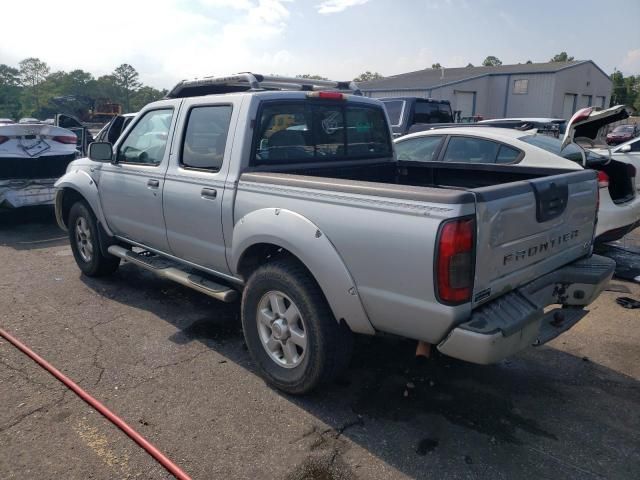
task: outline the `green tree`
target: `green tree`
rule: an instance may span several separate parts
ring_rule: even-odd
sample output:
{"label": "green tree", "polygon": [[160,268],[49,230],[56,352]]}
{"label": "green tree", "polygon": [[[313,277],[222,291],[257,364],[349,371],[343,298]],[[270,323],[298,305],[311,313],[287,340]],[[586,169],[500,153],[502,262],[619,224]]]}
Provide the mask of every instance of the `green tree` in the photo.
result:
{"label": "green tree", "polygon": [[528,60],[524,63],[529,64],[531,64],[534,63],[530,60]]}
{"label": "green tree", "polygon": [[366,71],[357,77],[353,79],[353,81],[358,82],[363,82],[381,79],[385,77],[380,74],[381,73],[375,72]]}
{"label": "green tree", "polygon": [[155,88],[148,86],[143,86],[133,93],[131,101],[131,107],[133,112],[138,111],[148,104],[155,101],[162,99],[169,92],[166,90],[159,90]]}
{"label": "green tree", "polygon": [[473,64],[469,62],[466,66],[466,68],[471,68],[475,66]]}
{"label": "green tree", "polygon": [[572,56],[568,56],[567,52],[563,51],[562,52],[553,56],[550,60],[550,62],[566,62],[573,61],[574,57]]}
{"label": "green tree", "polygon": [[115,84],[121,93],[121,99],[123,100],[125,112],[131,112],[131,100],[132,94],[138,90],[142,85],[139,79],[139,75],[135,68],[128,64],[122,64],[115,69],[112,75]]}
{"label": "green tree", "polygon": [[21,88],[20,85],[19,70],[4,64],[0,64],[0,117],[7,117],[15,119],[19,116],[21,108],[20,99]]}
{"label": "green tree", "polygon": [[[21,83],[25,88],[26,100],[32,102],[24,113],[31,114],[35,114],[39,113],[41,104],[40,97],[40,86],[46,79],[50,72],[49,66],[38,58],[30,57],[19,62],[19,75]],[[23,109],[24,112],[24,104]]]}
{"label": "green tree", "polygon": [[484,60],[482,64],[484,66],[489,66],[493,67],[494,66],[498,66],[502,65],[502,61],[496,57],[494,56],[489,56],[484,59]]}
{"label": "green tree", "polygon": [[435,63],[433,64],[432,64],[431,68],[434,69],[439,69],[443,68],[440,63]]}

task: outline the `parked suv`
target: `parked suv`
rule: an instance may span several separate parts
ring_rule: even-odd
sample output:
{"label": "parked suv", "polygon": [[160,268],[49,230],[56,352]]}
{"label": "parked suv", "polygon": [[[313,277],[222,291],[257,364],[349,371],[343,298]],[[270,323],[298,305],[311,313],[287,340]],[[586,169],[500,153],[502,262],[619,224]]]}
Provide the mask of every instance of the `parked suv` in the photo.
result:
{"label": "parked suv", "polygon": [[476,363],[492,363],[534,344],[543,344],[577,323],[611,278],[614,262],[591,254],[598,186],[594,171],[561,172],[549,169],[505,169],[496,164],[462,170],[396,160],[384,106],[379,101],[351,94],[353,83],[245,74],[180,82],[165,99],[145,106],[114,145],[101,141],[90,145],[89,158],[73,162],[57,184],[56,215],[60,226],[68,231],[73,256],[84,275],[97,276],[113,273],[124,260],[227,303],[241,298],[242,325],[248,349],[262,376],[273,385],[289,393],[304,393],[335,377],[349,362],[353,334],[391,333],[435,344],[442,353]]}

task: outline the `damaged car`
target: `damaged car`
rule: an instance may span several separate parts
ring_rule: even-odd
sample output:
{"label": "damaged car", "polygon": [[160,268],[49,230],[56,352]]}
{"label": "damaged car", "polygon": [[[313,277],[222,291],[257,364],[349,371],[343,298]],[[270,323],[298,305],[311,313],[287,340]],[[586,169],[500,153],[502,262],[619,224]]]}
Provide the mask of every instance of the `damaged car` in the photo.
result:
{"label": "damaged car", "polygon": [[39,205],[53,204],[55,193],[54,182],[65,173],[68,164],[79,156],[76,147],[78,138],[75,133],[67,129],[41,123],[0,124],[0,209]]}
{"label": "damaged car", "polygon": [[[512,166],[515,172],[521,167],[556,168],[564,171],[586,169],[598,171],[599,203],[598,221],[595,233],[597,243],[611,242],[620,239],[640,225],[640,199],[635,188],[636,168],[630,163],[626,163],[598,154],[579,145],[576,141],[593,143],[604,126],[628,117],[630,112],[626,106],[617,106],[604,110],[597,110],[591,107],[580,110],[569,120],[563,139],[539,133],[536,129],[522,131],[517,128],[496,128],[490,124],[438,128],[401,137],[394,142],[399,160],[440,163],[456,166],[463,169],[470,168],[468,164],[499,164]],[[558,205],[563,205],[564,199],[558,198]]]}

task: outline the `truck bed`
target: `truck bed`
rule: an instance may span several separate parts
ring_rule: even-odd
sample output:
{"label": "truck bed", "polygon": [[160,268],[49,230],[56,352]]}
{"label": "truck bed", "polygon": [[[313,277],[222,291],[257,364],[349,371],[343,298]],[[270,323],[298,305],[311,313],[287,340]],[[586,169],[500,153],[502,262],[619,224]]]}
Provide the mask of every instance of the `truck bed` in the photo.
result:
{"label": "truck bed", "polygon": [[[284,166],[272,167],[268,169],[257,169],[242,178],[268,178],[272,182],[304,185],[322,189],[344,188],[353,193],[376,194],[392,196],[397,195],[401,198],[408,198],[413,195],[419,200],[450,203],[472,199],[472,196],[461,196],[460,192],[569,173],[575,173],[575,170],[550,169],[531,167],[489,164],[470,164],[458,165],[440,162],[398,162],[357,163],[333,165]],[[424,187],[422,188],[395,188],[391,185],[407,187]]]}
{"label": "truck bed", "polygon": [[[438,328],[434,326],[445,308],[426,293],[433,281],[435,247],[440,224],[454,217],[474,216],[476,224],[475,274],[472,299],[467,305],[452,307],[453,316],[460,319],[479,306],[588,254],[593,235],[597,185],[595,172],[590,170],[561,170],[493,165],[455,165],[439,163],[397,162],[355,163],[338,165],[270,166],[269,170],[254,169],[241,175],[235,215],[239,219],[248,212],[268,204],[299,213],[310,220],[328,236],[345,258],[368,310],[381,313],[372,315],[372,324],[378,329],[392,333],[410,330],[421,330],[417,338],[437,343],[450,325],[451,317]],[[393,313],[394,309],[411,312],[401,320]],[[389,286],[389,274],[395,279],[393,286]],[[430,317],[429,328],[421,322]],[[375,258],[376,268],[372,268],[371,258]]]}

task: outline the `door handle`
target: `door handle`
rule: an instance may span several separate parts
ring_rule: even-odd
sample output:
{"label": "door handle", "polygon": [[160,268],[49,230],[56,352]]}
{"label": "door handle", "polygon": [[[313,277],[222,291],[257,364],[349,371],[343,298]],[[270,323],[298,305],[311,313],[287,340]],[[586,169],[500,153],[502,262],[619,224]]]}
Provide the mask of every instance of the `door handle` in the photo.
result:
{"label": "door handle", "polygon": [[215,189],[211,188],[203,188],[201,191],[201,196],[208,199],[215,199],[217,195],[217,191]]}
{"label": "door handle", "polygon": [[147,182],[147,186],[151,187],[152,188],[158,188],[159,186],[159,181],[155,179],[149,179]]}

